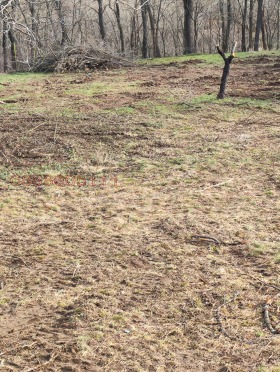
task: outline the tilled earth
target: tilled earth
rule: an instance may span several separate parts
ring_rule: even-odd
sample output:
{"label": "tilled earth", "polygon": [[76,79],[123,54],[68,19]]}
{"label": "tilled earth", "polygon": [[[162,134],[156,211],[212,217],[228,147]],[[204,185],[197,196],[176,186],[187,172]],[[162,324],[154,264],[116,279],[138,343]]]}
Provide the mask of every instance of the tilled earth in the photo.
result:
{"label": "tilled earth", "polygon": [[280,198],[280,140],[280,56],[270,54],[266,56],[233,60],[228,87],[228,99],[216,100],[222,66],[205,64],[203,60],[98,72],[90,74],[8,76],[0,82],[0,258],[0,367],[5,371],[278,371],[280,367]]}

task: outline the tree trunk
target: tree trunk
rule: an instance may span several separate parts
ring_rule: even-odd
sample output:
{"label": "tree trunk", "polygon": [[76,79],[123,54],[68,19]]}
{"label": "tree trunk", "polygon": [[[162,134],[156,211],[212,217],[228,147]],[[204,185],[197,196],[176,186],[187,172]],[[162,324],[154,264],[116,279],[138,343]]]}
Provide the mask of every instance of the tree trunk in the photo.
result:
{"label": "tree trunk", "polygon": [[183,0],[184,2],[184,54],[189,54],[193,53],[193,25],[193,0]]}
{"label": "tree trunk", "polygon": [[135,15],[134,13],[131,19],[131,25],[130,42],[130,49],[133,51],[135,49],[136,41],[135,43],[136,31],[136,22]]}
{"label": "tree trunk", "polygon": [[244,0],[244,7],[242,11],[242,33],[241,48],[242,52],[246,52],[247,49],[246,44],[246,30],[247,12],[248,0]]}
{"label": "tree trunk", "polygon": [[212,53],[212,48],[213,32],[213,25],[212,12],[210,13],[209,22],[209,36],[210,40],[209,47],[209,53]]}
{"label": "tree trunk", "polygon": [[195,54],[198,48],[198,38],[199,32],[198,19],[199,13],[197,5],[197,3],[194,10],[193,22],[194,32],[194,42],[193,51]]}
{"label": "tree trunk", "polygon": [[139,40],[139,20],[138,13],[135,9],[137,8],[137,0],[135,0],[133,14],[132,12],[131,24],[130,43],[130,48],[132,52],[137,51],[137,53],[138,53],[140,41]]}
{"label": "tree trunk", "polygon": [[102,40],[104,40],[106,36],[105,28],[104,24],[103,7],[103,0],[98,0],[98,15],[99,25],[100,33]]}
{"label": "tree trunk", "polygon": [[153,14],[152,15],[152,10],[149,3],[147,3],[147,8],[149,16],[150,23],[152,35],[153,43],[153,57],[156,58],[160,58],[161,56],[161,55],[158,43],[158,37],[156,28],[155,24],[155,20]]}
{"label": "tree trunk", "polygon": [[229,49],[229,39],[231,27],[232,21],[232,13],[231,0],[227,0],[227,24],[226,28],[225,43],[225,47],[224,51],[228,51]]}
{"label": "tree trunk", "polygon": [[147,4],[145,0],[141,0],[141,8],[142,20],[143,26],[142,24],[143,29],[143,33],[142,48],[142,58],[146,59],[147,57],[148,59],[148,37],[147,18]]}
{"label": "tree trunk", "polygon": [[277,30],[277,51],[280,47],[280,0],[278,4],[277,20],[278,27]]}
{"label": "tree trunk", "polygon": [[265,26],[264,15],[264,8],[262,11],[262,22],[261,27],[262,37],[263,49],[266,50],[268,49],[267,42],[267,35]]}
{"label": "tree trunk", "polygon": [[259,45],[260,35],[262,24],[262,16],[263,4],[263,0],[258,0],[258,9],[257,16],[256,27],[255,36],[254,47],[254,51],[258,51],[259,49]]}
{"label": "tree trunk", "polygon": [[232,18],[232,13],[231,0],[227,0],[227,6],[226,15],[225,12],[223,0],[219,0],[219,7],[222,23],[221,25],[222,29],[222,48],[225,53],[229,50],[229,37],[231,28]]}
{"label": "tree trunk", "polygon": [[3,68],[4,72],[7,72],[8,70],[8,61],[7,44],[7,23],[4,19],[3,21],[3,30],[2,41],[3,59]]}
{"label": "tree trunk", "polygon": [[31,18],[31,22],[32,36],[30,40],[31,59],[31,63],[33,63],[36,57],[37,49],[41,47],[41,46],[38,29],[38,24],[39,20],[38,13],[38,8],[37,10],[33,1],[29,1],[28,4]]}
{"label": "tree trunk", "polygon": [[59,19],[59,21],[61,29],[61,43],[60,41],[61,46],[65,46],[64,45],[69,39],[67,33],[65,22],[65,18],[62,9],[62,5],[61,0],[55,0],[56,8]]}
{"label": "tree trunk", "polygon": [[17,70],[16,55],[16,39],[15,39],[12,27],[10,25],[10,28],[8,32],[8,34],[11,46],[11,63],[13,71],[15,71]]}
{"label": "tree trunk", "polygon": [[124,56],[125,52],[125,46],[123,30],[121,22],[120,9],[119,4],[120,3],[116,2],[115,7],[116,7],[115,11],[118,27],[120,36],[121,48],[121,52]]}
{"label": "tree trunk", "polygon": [[225,47],[225,37],[226,31],[225,16],[224,5],[223,0],[219,0],[219,10],[221,18],[221,43],[223,51]]}
{"label": "tree trunk", "polygon": [[250,0],[249,9],[249,50],[252,50],[254,46],[253,39],[253,18],[254,4],[254,0]]}
{"label": "tree trunk", "polygon": [[217,50],[219,54],[220,54],[224,61],[224,65],[223,72],[221,80],[220,88],[219,92],[217,96],[218,99],[222,99],[225,97],[226,91],[227,80],[229,73],[230,69],[230,65],[233,59],[234,59],[235,51],[235,50],[237,43],[235,43],[229,57],[226,57],[225,53],[217,46]]}

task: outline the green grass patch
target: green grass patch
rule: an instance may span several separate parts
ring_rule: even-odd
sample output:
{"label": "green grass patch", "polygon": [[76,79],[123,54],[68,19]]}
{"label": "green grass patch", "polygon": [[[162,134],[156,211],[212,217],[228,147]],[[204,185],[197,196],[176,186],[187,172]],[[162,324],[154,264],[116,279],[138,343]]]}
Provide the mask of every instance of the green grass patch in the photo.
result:
{"label": "green grass patch", "polygon": [[[217,52],[212,54],[196,54],[186,55],[174,57],[169,57],[150,59],[145,60],[141,59],[137,62],[140,64],[148,64],[146,65],[159,64],[180,63],[188,61],[192,61],[201,60],[204,62],[198,65],[202,66],[206,64],[211,65],[219,64],[223,65],[223,61],[221,57]],[[272,51],[250,52],[237,52],[235,56],[236,60],[239,59],[243,59],[253,57],[258,57],[266,55],[271,57],[276,56],[280,56],[280,51],[278,50],[276,51]]]}
{"label": "green grass patch", "polygon": [[203,94],[193,98],[190,102],[183,103],[177,106],[179,109],[183,109],[188,110],[194,108],[200,108],[194,106],[209,104],[217,104],[223,106],[227,106],[231,105],[234,107],[239,107],[237,106],[251,108],[266,109],[270,109],[274,110],[275,103],[269,100],[265,100],[250,98],[243,98],[227,97],[223,99],[217,99],[217,94]]}
{"label": "green grass patch", "polygon": [[128,106],[124,106],[126,107],[120,107],[115,109],[114,112],[118,115],[127,115],[131,114],[130,115],[134,114],[136,110],[135,109],[135,108]]}
{"label": "green grass patch", "polygon": [[[28,82],[33,79],[36,80],[43,78],[45,78],[49,75],[48,74],[38,73],[24,72],[26,73],[14,73],[4,74],[0,74],[0,84],[1,84],[17,82],[21,83]],[[2,86],[0,85],[0,89],[5,88],[5,86]]]}
{"label": "green grass patch", "polygon": [[109,84],[108,84],[101,82],[96,82],[89,84],[85,84],[81,87],[74,87],[65,91],[65,94],[69,95],[70,94],[74,94],[88,96],[92,96],[97,95],[108,92],[114,90],[114,87]]}

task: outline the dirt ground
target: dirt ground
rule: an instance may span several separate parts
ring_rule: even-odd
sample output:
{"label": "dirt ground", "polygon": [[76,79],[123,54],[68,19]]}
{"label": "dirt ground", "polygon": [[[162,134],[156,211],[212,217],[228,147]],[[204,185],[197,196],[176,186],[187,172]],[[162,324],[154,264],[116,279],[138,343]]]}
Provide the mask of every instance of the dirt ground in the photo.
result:
{"label": "dirt ground", "polygon": [[228,87],[228,99],[216,100],[222,67],[198,61],[142,66],[128,69],[64,75],[11,75],[0,81],[0,320],[0,369],[4,371],[243,371],[280,371],[280,167],[280,104],[280,56],[271,55],[233,61]]}

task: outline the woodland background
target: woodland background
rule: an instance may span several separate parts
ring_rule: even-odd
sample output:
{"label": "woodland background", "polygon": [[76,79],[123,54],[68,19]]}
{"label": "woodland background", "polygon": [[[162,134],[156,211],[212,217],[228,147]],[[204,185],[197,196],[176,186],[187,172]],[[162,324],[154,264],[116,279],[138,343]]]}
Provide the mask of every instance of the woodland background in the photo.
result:
{"label": "woodland background", "polygon": [[21,70],[31,70],[34,62],[40,56],[56,52],[67,46],[93,47],[115,53],[128,58],[148,58],[172,56],[194,53],[213,53],[217,44],[221,46],[224,51],[229,51],[234,41],[238,41],[238,50],[242,51],[279,48],[280,42],[280,0],[122,0],[17,0],[1,0],[0,5],[0,26],[1,38],[0,71]]}

